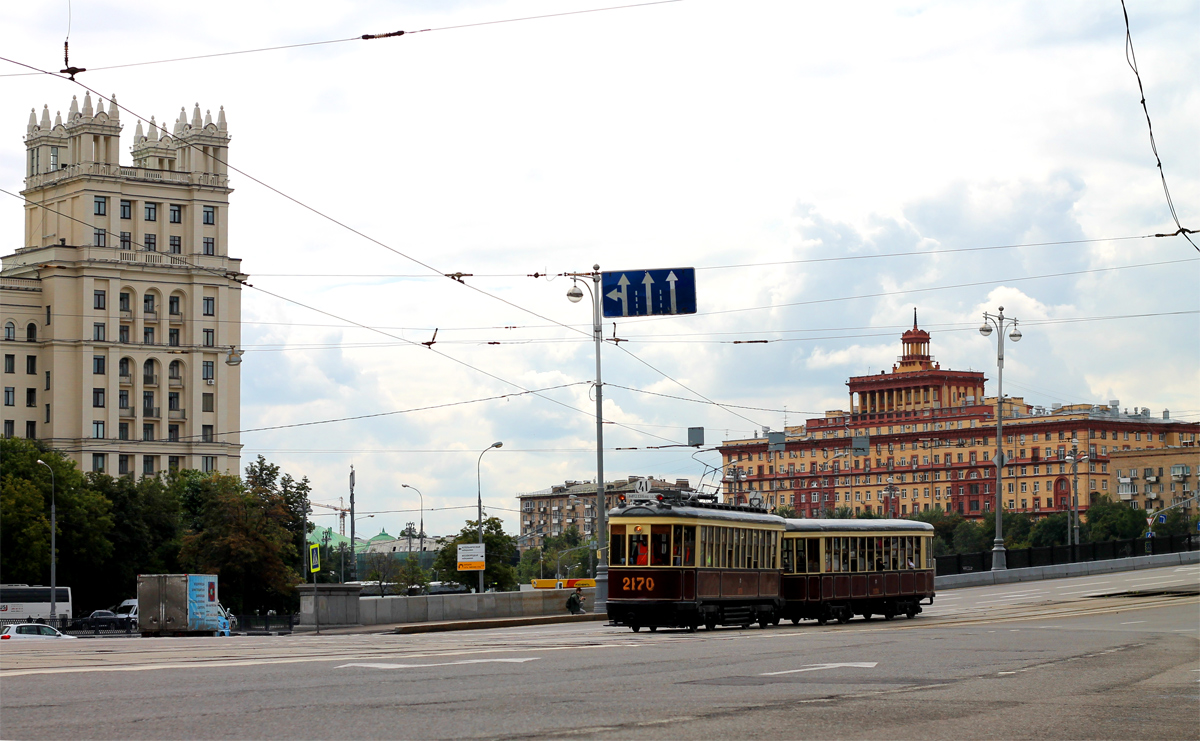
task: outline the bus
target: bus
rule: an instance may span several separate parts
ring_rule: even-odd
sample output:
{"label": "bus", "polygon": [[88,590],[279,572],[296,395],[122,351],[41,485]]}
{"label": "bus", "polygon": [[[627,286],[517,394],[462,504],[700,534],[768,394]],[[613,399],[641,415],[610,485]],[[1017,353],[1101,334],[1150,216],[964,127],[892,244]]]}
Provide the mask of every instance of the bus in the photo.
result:
{"label": "bus", "polygon": [[[46,620],[50,618],[51,588],[46,586],[18,584],[0,584],[0,620],[7,622]],[[56,587],[56,617],[69,620],[73,617],[70,587]]]}

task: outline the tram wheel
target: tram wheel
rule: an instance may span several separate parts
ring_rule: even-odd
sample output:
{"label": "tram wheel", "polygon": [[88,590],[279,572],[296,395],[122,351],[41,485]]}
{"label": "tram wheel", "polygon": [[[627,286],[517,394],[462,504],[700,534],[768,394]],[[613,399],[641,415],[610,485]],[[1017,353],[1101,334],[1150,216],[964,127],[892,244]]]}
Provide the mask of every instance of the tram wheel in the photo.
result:
{"label": "tram wheel", "polygon": [[848,623],[850,619],[850,615],[848,613],[844,612],[838,616],[837,620],[839,624],[844,624]]}
{"label": "tram wheel", "polygon": [[769,618],[764,617],[759,619],[758,624],[761,629],[765,629],[769,626],[771,622]]}
{"label": "tram wheel", "polygon": [[635,624],[631,624],[633,625],[630,625],[632,631],[636,633],[640,631],[641,627],[641,626]]}
{"label": "tram wheel", "polygon": [[864,612],[862,618],[863,616],[864,621],[871,621],[873,617],[872,613],[868,612]]}
{"label": "tram wheel", "polygon": [[884,616],[885,620],[889,621],[893,619],[895,615],[893,612],[889,611],[884,613]]}
{"label": "tram wheel", "polygon": [[905,612],[907,619],[914,619],[917,613],[915,609],[910,608]]}
{"label": "tram wheel", "polygon": [[686,628],[687,632],[692,633],[696,632],[698,628],[698,624],[694,623],[690,623]]}
{"label": "tram wheel", "polygon": [[716,629],[716,624],[712,621],[705,621],[705,627],[707,631],[712,631]]}
{"label": "tram wheel", "polygon": [[657,631],[657,626],[649,626],[649,631],[652,632],[652,633]]}
{"label": "tram wheel", "polygon": [[827,619],[825,616],[817,617],[817,624],[823,626],[827,624]]}
{"label": "tram wheel", "polygon": [[790,619],[793,625],[798,625],[800,622],[800,618],[796,617]]}

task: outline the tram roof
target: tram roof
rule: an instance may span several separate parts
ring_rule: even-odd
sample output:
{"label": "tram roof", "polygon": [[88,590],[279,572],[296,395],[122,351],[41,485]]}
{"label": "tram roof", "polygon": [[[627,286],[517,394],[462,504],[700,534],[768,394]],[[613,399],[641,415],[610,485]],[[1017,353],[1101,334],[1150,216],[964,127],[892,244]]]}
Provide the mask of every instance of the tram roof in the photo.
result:
{"label": "tram roof", "polygon": [[928,523],[918,521],[901,519],[785,519],[786,532],[817,532],[821,533],[832,532],[911,532],[915,530],[933,532],[935,528]]}
{"label": "tram roof", "polygon": [[699,507],[669,503],[645,502],[638,501],[623,507],[612,508],[609,513],[609,520],[630,517],[677,517],[683,519],[697,519],[779,526],[785,522],[782,518],[762,511]]}

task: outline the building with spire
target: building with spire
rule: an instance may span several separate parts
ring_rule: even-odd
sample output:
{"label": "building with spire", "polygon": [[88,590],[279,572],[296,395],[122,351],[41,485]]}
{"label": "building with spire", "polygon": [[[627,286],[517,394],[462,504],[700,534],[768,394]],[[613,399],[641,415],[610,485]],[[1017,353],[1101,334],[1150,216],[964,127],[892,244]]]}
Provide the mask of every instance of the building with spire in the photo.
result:
{"label": "building with spire", "polygon": [[122,122],[115,97],[95,104],[88,93],[81,104],[73,97],[65,122],[60,114],[31,111],[25,139],[27,151],[24,236],[15,251],[3,257],[0,272],[0,321],[3,325],[3,435],[36,438],[72,456],[83,470],[117,474],[155,474],[173,467],[238,472],[240,452],[240,307],[242,275],[239,259],[229,257],[228,129],[223,108],[215,120],[196,105],[189,120],[183,108],[169,133],[152,118],[146,128],[138,120],[131,149],[133,164],[120,164]]}
{"label": "building with spire", "polygon": [[[723,496],[730,503],[760,502],[769,508],[790,507],[801,517],[822,517],[840,513],[904,516],[939,508],[976,519],[993,512],[996,499],[994,454],[998,398],[985,396],[985,375],[979,372],[943,370],[930,354],[931,334],[919,328],[914,309],[914,326],[901,336],[903,353],[889,372],[848,378],[849,406],[778,433],[722,442]],[[1200,424],[1172,420],[1167,410],[1157,419],[1145,408],[1122,411],[1119,403],[1058,405],[1047,409],[1026,404],[1021,397],[1004,398],[1005,465],[1001,496],[1004,509],[1040,517],[1069,509],[1074,476],[1066,455],[1075,447],[1089,458],[1078,467],[1080,510],[1102,495],[1152,510],[1179,503],[1187,513],[1195,512],[1182,489],[1141,502],[1118,488],[1117,466],[1109,467],[1114,455],[1135,451],[1171,448],[1183,452],[1178,466],[1200,461],[1200,448],[1196,447]]]}

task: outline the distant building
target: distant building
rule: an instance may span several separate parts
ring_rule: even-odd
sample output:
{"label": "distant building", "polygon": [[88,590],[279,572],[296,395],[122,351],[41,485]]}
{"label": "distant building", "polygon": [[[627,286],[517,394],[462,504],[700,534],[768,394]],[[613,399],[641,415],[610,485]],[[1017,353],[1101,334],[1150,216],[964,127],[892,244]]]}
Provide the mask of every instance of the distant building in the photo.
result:
{"label": "distant building", "polygon": [[1133,508],[1153,511],[1176,505],[1189,514],[1194,511],[1195,502],[1187,502],[1197,497],[1197,481],[1200,474],[1200,446],[1122,450],[1109,453],[1109,460],[1112,476],[1116,481],[1116,497]]}
{"label": "distant building", "polygon": [[[541,547],[545,537],[561,535],[565,530],[574,527],[586,538],[593,537],[596,512],[596,485],[591,482],[567,481],[538,491],[517,494],[520,504],[521,538],[518,545],[521,551],[531,547]],[[615,505],[615,496],[622,493],[631,493],[643,477],[631,476],[625,479],[607,482],[605,488],[610,508]],[[691,489],[689,479],[677,479],[673,482],[648,476],[655,491],[686,491]]]}
{"label": "distant building", "polygon": [[132,146],[132,166],[119,163],[121,124],[117,105],[93,104],[89,93],[80,105],[73,99],[66,119],[31,112],[26,135],[25,230],[15,253],[4,256],[0,277],[0,323],[3,327],[3,435],[40,439],[74,459],[82,470],[135,475],[180,468],[239,473],[240,461],[240,307],[242,274],[239,260],[229,256],[228,132],[223,109],[214,121],[195,107],[190,120],[182,110],[170,133],[151,122],[146,134],[139,120]]}
{"label": "distant building", "polygon": [[[726,502],[746,503],[756,499],[769,508],[792,506],[800,517],[823,517],[844,506],[853,512],[902,516],[939,507],[976,519],[991,512],[996,498],[994,457],[997,398],[984,396],[984,373],[943,370],[929,355],[930,335],[917,327],[915,313],[913,328],[902,335],[903,354],[890,372],[849,378],[849,407],[785,430],[780,450],[769,450],[768,434],[748,439],[725,441],[720,447],[724,469],[723,495]],[[1195,446],[1200,424],[1151,417],[1148,408],[1122,412],[1117,401],[1101,406],[1084,404],[1046,409],[1025,404],[1020,397],[1007,397],[1004,402],[1005,465],[1002,498],[1005,509],[1040,516],[1069,509],[1072,467],[1064,460],[1074,440],[1091,459],[1079,467],[1080,509],[1085,509],[1098,494],[1117,495],[1116,487],[1110,484],[1110,454],[1130,449]],[[852,448],[854,438],[864,447]]]}

